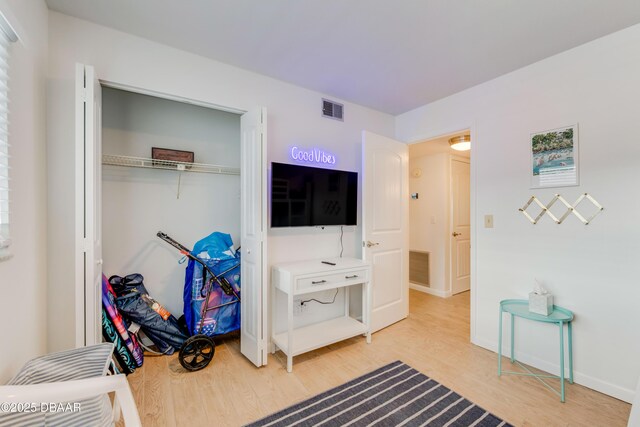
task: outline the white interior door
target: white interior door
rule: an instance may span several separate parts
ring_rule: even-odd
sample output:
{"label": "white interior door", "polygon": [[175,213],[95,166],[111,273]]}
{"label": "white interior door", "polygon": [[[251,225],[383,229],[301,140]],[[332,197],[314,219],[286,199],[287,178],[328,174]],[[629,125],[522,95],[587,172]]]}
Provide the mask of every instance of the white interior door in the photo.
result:
{"label": "white interior door", "polygon": [[76,316],[76,346],[90,345],[102,342],[101,325],[102,268],[101,201],[101,88],[93,67],[76,63],[76,157],[75,161],[76,179],[76,301],[75,306]]}
{"label": "white interior door", "polygon": [[362,211],[363,221],[363,258],[371,261],[373,266],[372,283],[372,303],[371,324],[373,333],[408,316],[408,201],[409,197],[408,182],[408,148],[406,144],[378,135],[363,131],[363,170],[362,177],[363,199]]}
{"label": "white interior door", "polygon": [[456,294],[470,289],[470,249],[471,245],[470,240],[470,166],[468,162],[455,159],[451,159],[451,210],[452,214],[451,241],[451,284],[452,294]]}
{"label": "white interior door", "polygon": [[242,255],[241,270],[242,283],[241,302],[241,353],[257,366],[267,365],[267,322],[265,317],[267,313],[266,229],[267,225],[266,210],[267,169],[266,164],[266,109],[258,108],[245,113],[241,118],[241,251]]}

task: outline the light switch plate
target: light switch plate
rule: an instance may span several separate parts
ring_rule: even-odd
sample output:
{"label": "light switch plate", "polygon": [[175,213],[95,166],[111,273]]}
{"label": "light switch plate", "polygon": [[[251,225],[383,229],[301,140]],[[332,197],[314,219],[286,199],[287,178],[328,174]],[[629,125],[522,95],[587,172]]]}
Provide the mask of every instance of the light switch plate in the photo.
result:
{"label": "light switch plate", "polygon": [[484,218],[484,227],[487,228],[493,228],[494,221],[493,220],[493,215],[485,215]]}

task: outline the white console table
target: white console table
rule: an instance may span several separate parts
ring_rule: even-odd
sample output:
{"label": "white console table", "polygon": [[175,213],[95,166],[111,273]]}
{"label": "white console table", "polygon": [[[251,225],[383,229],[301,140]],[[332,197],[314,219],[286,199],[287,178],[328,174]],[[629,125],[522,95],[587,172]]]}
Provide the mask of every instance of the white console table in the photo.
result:
{"label": "white console table", "polygon": [[[352,258],[330,258],[273,265],[272,270],[272,285],[275,292],[283,292],[287,297],[287,328],[284,332],[272,334],[272,343],[287,355],[287,371],[292,372],[292,360],[294,356],[346,339],[359,335],[365,335],[367,344],[371,342],[370,322],[371,292],[371,266],[369,262]],[[345,288],[344,309],[343,316],[300,327],[294,329],[294,297],[306,294],[338,288]],[[351,317],[349,307],[349,293],[347,288],[356,285],[362,285],[362,320]],[[272,310],[275,318],[277,298],[273,298]],[[336,265],[325,264],[321,261],[327,261]]]}

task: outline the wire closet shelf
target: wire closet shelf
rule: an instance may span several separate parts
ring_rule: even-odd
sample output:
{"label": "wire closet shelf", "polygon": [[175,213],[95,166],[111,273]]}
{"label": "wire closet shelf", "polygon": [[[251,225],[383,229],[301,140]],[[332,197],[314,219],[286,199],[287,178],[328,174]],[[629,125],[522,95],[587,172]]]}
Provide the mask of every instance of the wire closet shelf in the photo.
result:
{"label": "wire closet shelf", "polygon": [[231,167],[200,163],[193,163],[165,160],[127,156],[102,154],[102,164],[106,165],[128,167],[156,169],[171,170],[183,172],[190,172],[207,173],[229,175],[240,175],[240,169]]}

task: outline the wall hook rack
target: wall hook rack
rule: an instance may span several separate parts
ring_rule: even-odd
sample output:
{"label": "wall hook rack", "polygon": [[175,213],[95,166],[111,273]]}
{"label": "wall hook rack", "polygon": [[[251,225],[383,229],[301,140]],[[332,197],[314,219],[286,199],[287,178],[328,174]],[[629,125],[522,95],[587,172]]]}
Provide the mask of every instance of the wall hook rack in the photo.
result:
{"label": "wall hook rack", "polygon": [[[598,214],[604,210],[604,207],[588,193],[582,193],[573,204],[571,204],[559,194],[555,194],[553,198],[548,204],[544,204],[535,196],[531,196],[525,204],[519,211],[534,225],[546,214],[557,224],[561,224],[572,212],[583,224],[588,225]],[[578,205],[585,200],[585,199],[593,204],[598,209],[589,218],[585,218],[577,209]],[[563,204],[564,204],[567,209],[559,218],[551,212],[550,209],[558,201]],[[539,214],[534,218],[526,211],[533,203],[537,204],[541,210]]]}

